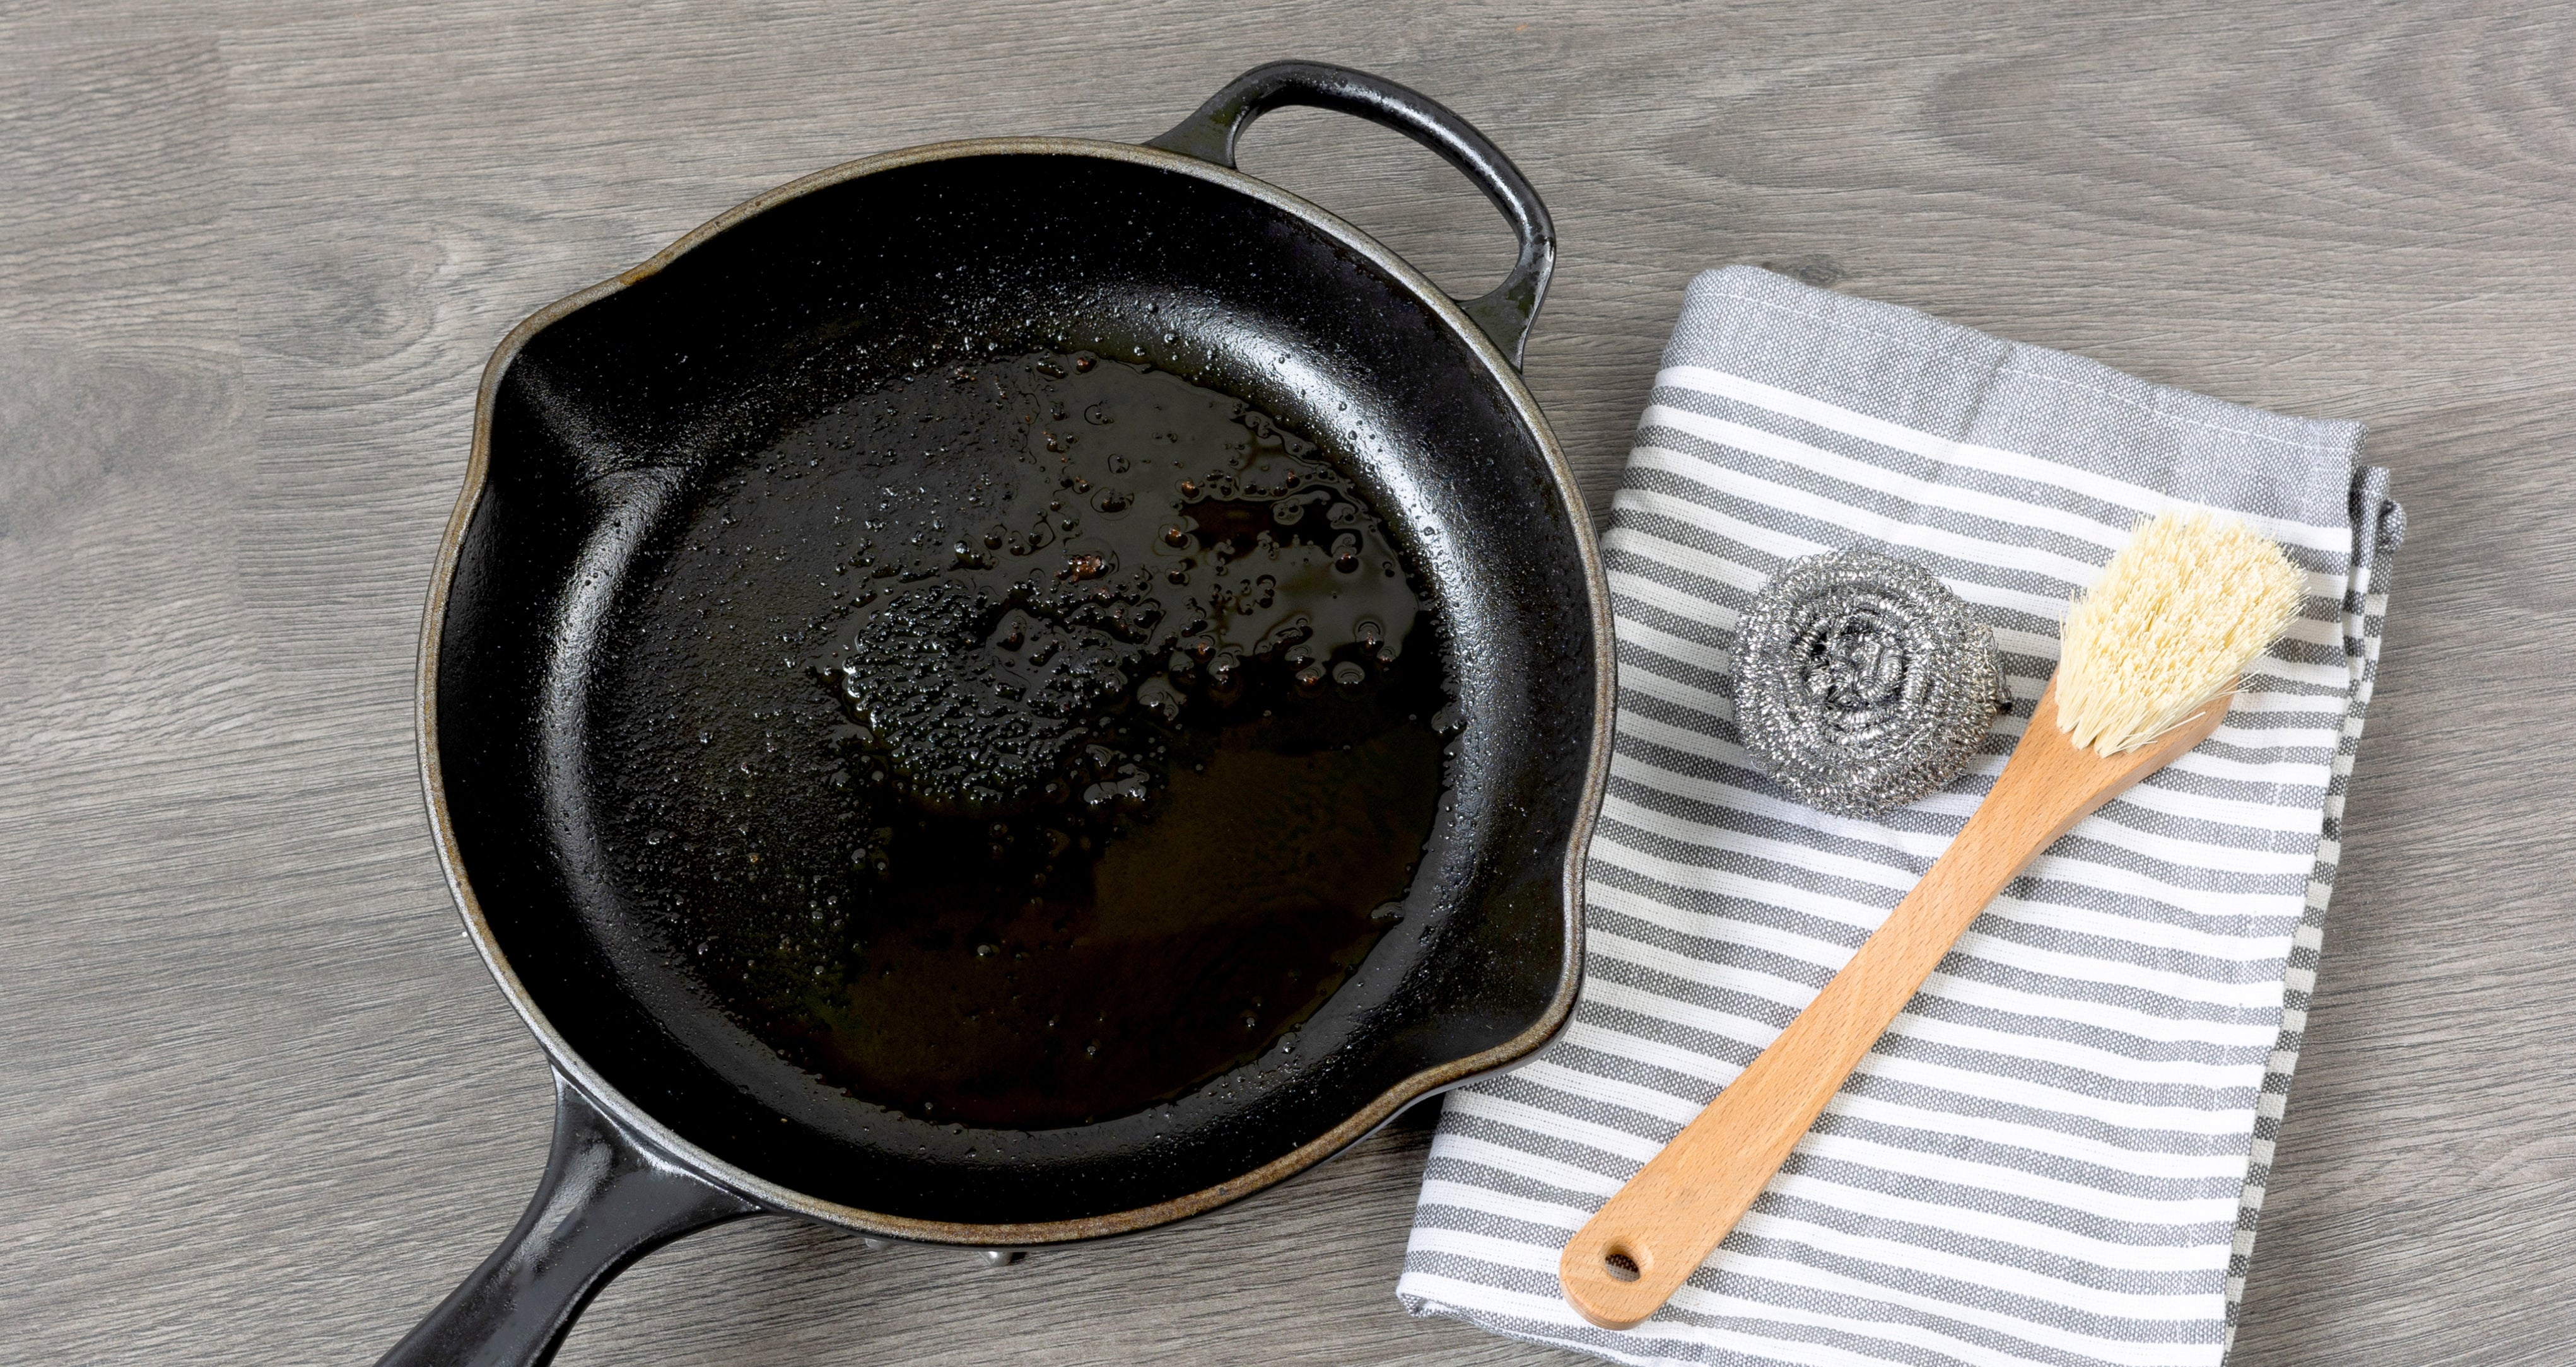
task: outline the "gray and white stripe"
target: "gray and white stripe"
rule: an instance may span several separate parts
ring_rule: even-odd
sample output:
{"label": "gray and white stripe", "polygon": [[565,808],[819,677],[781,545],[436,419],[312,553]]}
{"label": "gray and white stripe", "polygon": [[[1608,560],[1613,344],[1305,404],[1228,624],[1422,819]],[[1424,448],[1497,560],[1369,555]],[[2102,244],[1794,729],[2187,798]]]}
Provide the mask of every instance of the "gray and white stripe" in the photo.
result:
{"label": "gray and white stripe", "polygon": [[[1431,1155],[1399,1295],[1410,1309],[1631,1362],[2214,1367],[2225,1355],[2307,1005],[2338,848],[2338,822],[2376,663],[2387,566],[2402,524],[2379,471],[2354,472],[2357,425],[2288,419],[2149,384],[2085,361],[1735,267],[1695,280],[1647,408],[1603,548],[1616,605],[1620,692],[1616,759],[1589,866],[1586,987],[1564,1037],[1525,1068],[1450,1095]],[[1832,817],[1793,803],[1746,761],[1723,684],[1736,615],[1787,560],[1861,546],[1926,564],[1995,630],[2022,718],[2054,669],[2063,608],[2143,517],[2177,501],[2234,509],[2281,542],[2311,579],[2307,611],[2253,669],[2218,736],[2070,833],[1996,900],[1881,1041],[1719,1253],[1655,1320],[1624,1333],[1588,1326],[1560,1299],[1555,1262],[1569,1233],[1787,1025],[1937,857],[2000,770],[2022,721],[2000,719],[1977,768],[1942,791],[1874,821]]]}

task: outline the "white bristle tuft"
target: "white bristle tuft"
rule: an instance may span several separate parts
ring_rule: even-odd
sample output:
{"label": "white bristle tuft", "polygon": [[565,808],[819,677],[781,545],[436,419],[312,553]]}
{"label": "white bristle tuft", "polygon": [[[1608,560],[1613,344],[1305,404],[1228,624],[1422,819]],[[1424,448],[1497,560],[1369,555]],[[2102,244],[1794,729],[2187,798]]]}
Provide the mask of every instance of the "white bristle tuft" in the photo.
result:
{"label": "white bristle tuft", "polygon": [[2276,545],[2233,516],[2202,510],[2174,510],[2141,524],[2091,588],[2073,603],[2062,629],[2062,655],[2055,682],[2058,723],[2078,745],[2108,756],[2145,745],[2194,714],[2233,683],[2297,612],[2305,594],[2305,576]]}

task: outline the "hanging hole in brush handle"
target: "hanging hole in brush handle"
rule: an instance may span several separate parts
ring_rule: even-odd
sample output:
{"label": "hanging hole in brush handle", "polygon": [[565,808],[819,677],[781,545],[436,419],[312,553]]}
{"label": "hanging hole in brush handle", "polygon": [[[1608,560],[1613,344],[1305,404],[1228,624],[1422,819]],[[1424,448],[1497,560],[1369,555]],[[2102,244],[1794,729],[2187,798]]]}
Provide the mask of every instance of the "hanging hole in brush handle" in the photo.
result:
{"label": "hanging hole in brush handle", "polygon": [[764,1208],[700,1177],[598,1105],[558,1074],[556,1124],[547,1168],[522,1218],[496,1251],[378,1363],[378,1367],[542,1367],[553,1358],[580,1313],[613,1276],[650,1251],[692,1230],[762,1212]]}
{"label": "hanging hole in brush handle", "polygon": [[1259,66],[1228,83],[1182,123],[1146,144],[1234,169],[1237,143],[1244,128],[1266,111],[1285,106],[1308,106],[1345,112],[1402,133],[1436,153],[1467,176],[1509,220],[1519,240],[1519,255],[1508,275],[1492,291],[1459,305],[1516,369],[1521,366],[1527,336],[1543,301],[1554,263],[1555,237],[1551,217],[1529,182],[1489,140],[1454,112],[1409,87],[1364,72],[1323,63],[1291,60]]}

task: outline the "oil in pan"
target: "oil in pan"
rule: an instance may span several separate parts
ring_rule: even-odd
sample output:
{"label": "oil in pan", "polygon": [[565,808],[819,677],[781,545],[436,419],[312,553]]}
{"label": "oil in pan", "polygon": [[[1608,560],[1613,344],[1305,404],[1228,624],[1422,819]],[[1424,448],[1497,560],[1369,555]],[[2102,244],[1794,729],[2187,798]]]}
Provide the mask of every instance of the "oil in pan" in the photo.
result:
{"label": "oil in pan", "polygon": [[645,732],[610,750],[650,769],[624,790],[651,794],[615,825],[641,899],[655,903],[673,952],[728,1012],[785,1056],[856,1097],[936,1121],[1023,1130],[1086,1123],[1140,1110],[1284,1046],[1390,926],[1440,806],[1446,704],[1439,625],[1380,516],[1330,459],[1257,408],[1169,373],[1076,352],[914,371],[837,405],[714,482],[651,580],[643,619],[694,626],[638,641],[600,722]]}

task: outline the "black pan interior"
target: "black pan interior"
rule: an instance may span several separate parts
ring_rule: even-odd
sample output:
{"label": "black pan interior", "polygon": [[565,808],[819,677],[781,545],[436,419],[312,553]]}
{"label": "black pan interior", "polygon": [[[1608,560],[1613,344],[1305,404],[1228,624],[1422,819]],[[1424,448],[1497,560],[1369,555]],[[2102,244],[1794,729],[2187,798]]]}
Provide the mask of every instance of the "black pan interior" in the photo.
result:
{"label": "black pan interior", "polygon": [[[825,1200],[898,1217],[965,1224],[1079,1220],[1133,1210],[1229,1182],[1334,1129],[1402,1080],[1507,1042],[1545,1016],[1567,971],[1563,862],[1583,797],[1597,683],[1587,579],[1573,520],[1538,442],[1476,351],[1398,280],[1302,218],[1238,190],[1158,166],[1093,155],[1009,152],[903,164],[817,189],[734,224],[656,273],[561,317],[525,342],[491,400],[488,484],[464,537],[440,635],[434,742],[463,869],[503,951],[546,1018],[601,1076],[680,1135],[754,1174]],[[1450,794],[1401,923],[1301,1033],[1302,1044],[1147,1113],[1028,1134],[933,1124],[859,1102],[800,1073],[719,1012],[668,961],[629,808],[639,730],[618,712],[640,640],[694,629],[654,615],[641,586],[727,472],[790,426],[896,369],[1076,347],[1154,363],[1247,399],[1343,454],[1409,551],[1447,621],[1447,671],[1468,719],[1450,766]],[[776,725],[711,734],[709,744],[762,765],[800,762],[793,724],[781,759]],[[777,787],[746,784],[738,800],[746,824],[810,821]],[[781,582],[828,571],[787,551]],[[700,692],[732,685],[709,665]],[[655,668],[693,668],[667,651]]]}

